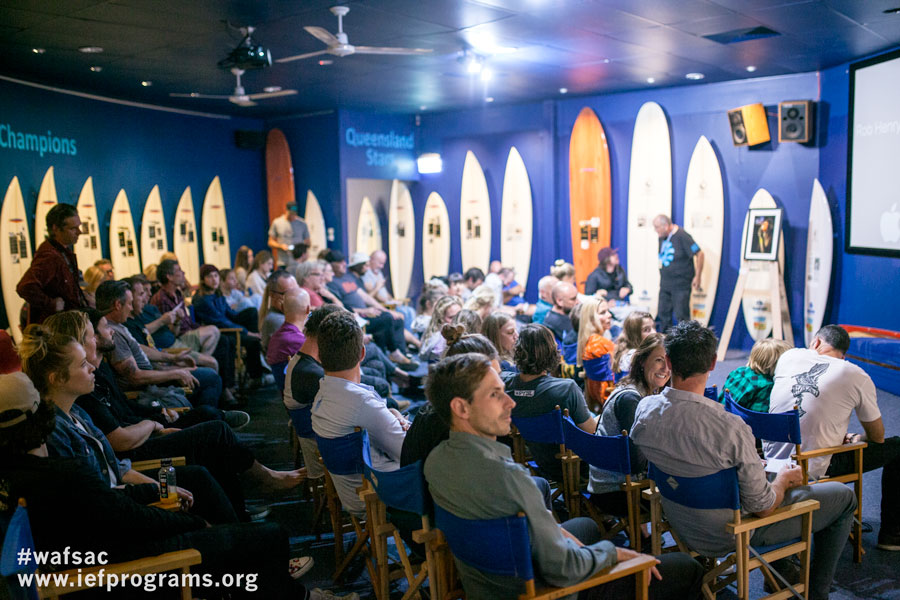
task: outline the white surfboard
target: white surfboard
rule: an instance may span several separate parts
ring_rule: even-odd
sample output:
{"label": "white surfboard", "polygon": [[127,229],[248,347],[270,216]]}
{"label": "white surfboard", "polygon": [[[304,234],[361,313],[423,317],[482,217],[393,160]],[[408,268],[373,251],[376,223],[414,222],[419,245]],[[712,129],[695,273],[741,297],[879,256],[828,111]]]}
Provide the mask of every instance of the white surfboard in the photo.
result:
{"label": "white surfboard", "polygon": [[517,282],[524,286],[527,285],[531,259],[533,227],[532,202],[531,188],[527,171],[521,156],[515,147],[510,148],[504,176],[501,209],[501,261],[504,267],[514,268]]}
{"label": "white surfboard", "polygon": [[460,203],[461,251],[462,273],[475,266],[487,274],[490,261],[491,243],[491,216],[489,195],[482,167],[472,151],[467,151],[463,171]]}
{"label": "white surfboard", "polygon": [[39,192],[35,212],[35,234],[34,241],[35,249],[41,245],[47,238],[46,216],[50,209],[57,204],[57,194],[54,175],[54,169],[51,165],[48,169],[44,177]]}
{"label": "white surfboard", "polygon": [[388,244],[388,252],[390,264],[391,283],[394,298],[399,300],[407,298],[409,290],[415,255],[415,221],[413,204],[409,190],[405,183],[394,179],[391,190],[388,219],[389,223]]}
{"label": "white surfboard", "polygon": [[123,279],[141,273],[141,267],[137,237],[135,232],[133,217],[125,191],[121,189],[117,196],[111,212],[109,235],[110,258],[116,279]]}
{"label": "white surfboard", "polygon": [[724,223],[724,197],[720,165],[711,145],[705,136],[701,136],[694,149],[687,173],[685,193],[684,218],[684,227],[704,253],[704,263],[701,275],[701,289],[692,289],[690,302],[691,318],[707,326],[709,322],[716,297],[721,260]]}
{"label": "white surfboard", "polygon": [[662,108],[654,102],[647,102],[640,109],[635,122],[631,154],[629,185],[627,228],[627,273],[634,287],[634,293],[631,299],[632,304],[645,307],[655,317],[658,307],[659,283],[659,239],[653,227],[653,219],[660,214],[671,216],[672,196],[671,144],[668,124]]}
{"label": "white surfboard", "polygon": [[826,195],[818,179],[814,179],[809,215],[806,263],[806,275],[804,301],[805,308],[804,329],[807,347],[811,342],[813,337],[822,325],[830,288],[833,253],[833,227],[830,208]]}
{"label": "white surfboard", "polygon": [[[205,264],[211,264],[221,269],[231,268],[232,262],[230,251],[229,237],[225,205],[219,177],[215,176],[207,190],[202,210],[201,224],[202,232],[203,260]],[[199,281],[199,272],[198,279],[193,281]]]}
{"label": "white surfboard", "polygon": [[446,205],[440,195],[436,192],[431,192],[427,199],[423,217],[423,244],[422,253],[424,282],[428,282],[432,277],[449,275],[450,249],[449,216]]}
{"label": "white surfboard", "polygon": [[356,248],[356,252],[362,252],[370,255],[376,250],[382,249],[382,240],[381,227],[373,205],[368,197],[364,197],[361,205],[357,227]]}
{"label": "white surfboard", "polygon": [[151,190],[144,208],[141,225],[141,248],[142,264],[144,268],[150,265],[159,264],[162,255],[168,251],[168,239],[165,227],[165,220],[158,185],[155,185]]}
{"label": "white surfboard", "polygon": [[309,232],[311,245],[307,255],[313,259],[318,256],[319,252],[327,247],[326,228],[324,219],[321,207],[312,191],[308,189],[307,196],[305,214],[304,219],[307,225]]}
{"label": "white surfboard", "polygon": [[199,280],[199,274],[200,266],[196,222],[191,190],[188,185],[183,193],[176,209],[173,231],[173,250],[188,281],[195,285]]}
{"label": "white surfboard", "polygon": [[76,208],[81,222],[82,232],[75,247],[75,251],[80,270],[83,272],[97,261],[103,258],[100,237],[99,223],[93,189],[92,177],[88,177],[81,190]]}
{"label": "white surfboard", "polygon": [[24,301],[16,292],[16,286],[31,264],[32,250],[28,228],[28,222],[21,190],[18,178],[14,176],[6,192],[0,216],[0,280],[11,334],[17,343],[21,342],[20,315]]}
{"label": "white surfboard", "polygon": [[[744,259],[749,213],[745,217],[741,240],[741,268],[747,268],[748,274],[742,296],[742,309],[747,329],[751,337],[756,341],[766,338],[771,334],[774,324],[771,302],[771,286],[772,278],[770,270],[772,264],[764,261],[748,261]],[[777,204],[767,190],[760,188],[753,196],[748,208],[777,208]],[[779,238],[778,260],[783,274],[784,265],[784,246],[783,233]]]}

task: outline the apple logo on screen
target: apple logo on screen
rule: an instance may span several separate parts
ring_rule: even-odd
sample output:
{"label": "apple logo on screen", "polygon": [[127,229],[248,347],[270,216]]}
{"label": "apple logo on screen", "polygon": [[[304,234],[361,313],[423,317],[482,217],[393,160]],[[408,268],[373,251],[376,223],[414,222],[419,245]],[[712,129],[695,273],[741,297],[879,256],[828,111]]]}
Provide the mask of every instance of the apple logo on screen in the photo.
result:
{"label": "apple logo on screen", "polygon": [[895,202],[889,211],[883,212],[880,222],[880,230],[884,241],[891,243],[897,243],[900,239],[900,212],[897,211],[897,205]]}

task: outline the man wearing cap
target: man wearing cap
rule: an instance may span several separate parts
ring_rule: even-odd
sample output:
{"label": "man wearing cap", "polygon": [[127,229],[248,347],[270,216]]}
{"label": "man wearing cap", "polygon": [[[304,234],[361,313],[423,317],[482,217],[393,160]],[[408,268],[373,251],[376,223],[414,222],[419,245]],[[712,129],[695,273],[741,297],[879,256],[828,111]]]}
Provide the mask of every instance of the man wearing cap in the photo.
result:
{"label": "man wearing cap", "polygon": [[626,300],[633,290],[632,286],[619,262],[618,249],[610,247],[604,247],[598,253],[598,259],[599,263],[596,269],[589,274],[585,286],[585,295],[593,295],[598,291],[609,300]]}
{"label": "man wearing cap", "polygon": [[309,245],[310,238],[308,228],[304,220],[299,217],[297,203],[291,200],[286,205],[285,213],[274,219],[270,226],[268,234],[268,245],[271,249],[276,260],[276,267],[280,265],[287,267],[293,263],[292,252],[294,246],[301,244]]}

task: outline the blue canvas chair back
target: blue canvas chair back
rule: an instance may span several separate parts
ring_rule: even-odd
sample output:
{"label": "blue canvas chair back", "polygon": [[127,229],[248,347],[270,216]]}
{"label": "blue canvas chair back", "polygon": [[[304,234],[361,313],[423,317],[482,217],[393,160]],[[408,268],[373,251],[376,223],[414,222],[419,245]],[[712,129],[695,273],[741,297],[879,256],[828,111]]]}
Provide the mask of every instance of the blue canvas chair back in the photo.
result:
{"label": "blue canvas chair back", "polygon": [[801,444],[800,420],[799,413],[796,409],[780,413],[762,413],[746,409],[735,402],[727,389],[724,394],[725,406],[727,411],[738,416],[751,427],[754,437],[763,440],[796,444]]}
{"label": "blue canvas chair back", "polygon": [[315,435],[316,442],[325,467],[332,475],[351,475],[362,474],[364,470],[364,465],[362,452],[364,431],[358,431],[347,435],[336,438],[325,438]]}
{"label": "blue canvas chair back", "polygon": [[435,524],[443,533],[453,554],[457,559],[478,570],[490,574],[517,577],[524,580],[530,580],[534,578],[531,555],[531,548],[526,517],[515,516],[480,520],[461,519],[435,504]]}
{"label": "blue canvas chair back", "polygon": [[364,464],[364,474],[383,503],[389,507],[421,515],[427,514],[427,498],[422,461],[418,461],[394,471],[380,471],[372,468],[368,434],[363,432],[362,456]]}
{"label": "blue canvas chair back", "polygon": [[614,382],[617,384],[625,377],[629,374],[629,371],[622,371],[620,372],[615,374],[614,378]]}
{"label": "blue canvas chair back", "polygon": [[299,437],[306,438],[315,438],[311,423],[311,405],[307,405],[300,408],[287,410],[296,433]]}
{"label": "blue canvas chair back", "polygon": [[583,461],[594,467],[626,475],[631,474],[630,451],[630,439],[625,435],[607,436],[600,436],[587,433],[577,427],[570,417],[566,417],[562,420],[566,447],[577,455]]}
{"label": "blue canvas chair back", "polygon": [[704,395],[705,397],[714,401],[718,401],[718,395],[717,386],[713,385],[704,389]]}
{"label": "blue canvas chair back", "polygon": [[607,354],[603,356],[582,361],[585,372],[585,377],[593,381],[614,381],[614,376],[611,363],[611,355]]}
{"label": "blue canvas chair back", "polygon": [[270,365],[270,366],[276,387],[280,394],[284,394],[286,376],[285,371],[289,361],[283,361]]}
{"label": "blue canvas chair back", "polygon": [[562,412],[558,408],[548,413],[534,417],[515,417],[511,420],[526,441],[533,442],[553,444],[560,444],[564,443],[564,438],[562,422]]}
{"label": "blue canvas chair back", "polygon": [[[27,549],[34,551],[34,545],[26,507],[19,505],[10,518],[0,514],[0,535],[2,535],[2,552],[0,552],[0,572],[6,579],[6,586],[10,600],[39,600],[36,585],[33,581],[30,587],[22,587],[14,575],[18,573],[34,573],[37,567],[34,560],[29,561],[29,565],[20,565],[18,559],[20,550]],[[4,584],[0,584],[1,590]]]}
{"label": "blue canvas chair back", "polygon": [[728,468],[713,474],[701,477],[686,477],[667,474],[661,470],[653,463],[649,463],[648,468],[649,476],[654,482],[664,498],[690,508],[701,509],[723,509],[740,510],[740,495],[736,467]]}
{"label": "blue canvas chair back", "polygon": [[562,357],[566,364],[573,365],[577,364],[577,341],[573,343],[562,343],[558,345]]}

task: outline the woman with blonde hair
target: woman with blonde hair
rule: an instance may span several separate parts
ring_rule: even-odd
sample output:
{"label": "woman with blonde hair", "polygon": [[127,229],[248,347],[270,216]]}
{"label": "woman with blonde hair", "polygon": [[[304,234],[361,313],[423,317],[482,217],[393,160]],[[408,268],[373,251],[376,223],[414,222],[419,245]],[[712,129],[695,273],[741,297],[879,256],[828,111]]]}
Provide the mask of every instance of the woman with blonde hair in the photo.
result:
{"label": "woman with blonde hair", "polygon": [[792,347],[788,342],[771,338],[767,338],[757,341],[752,347],[747,366],[740,367],[732,371],[727,377],[719,398],[723,403],[725,390],[729,391],[733,400],[741,406],[750,410],[758,412],[768,413],[771,394],[774,382],[774,373],[779,357]]}
{"label": "woman with blonde hair", "polygon": [[622,331],[616,340],[616,348],[613,357],[613,369],[615,374],[620,377],[625,375],[629,372],[632,358],[636,350],[647,336],[655,331],[655,323],[650,313],[642,311],[634,311],[629,314],[623,322]]}
{"label": "woman with blonde hair", "polygon": [[612,364],[612,355],[616,345],[606,337],[612,322],[612,318],[607,301],[601,298],[590,297],[581,304],[579,316],[577,356],[577,365],[584,368],[585,386],[585,395],[588,406],[595,410],[601,409],[611,391],[614,378]]}
{"label": "woman with blonde hair", "polygon": [[472,292],[469,298],[465,301],[464,308],[476,312],[484,320],[491,314],[497,305],[497,296],[493,289],[485,286],[480,286]]}
{"label": "woman with blonde hair", "polygon": [[518,340],[518,332],[515,320],[512,316],[499,311],[491,314],[484,320],[481,332],[495,347],[499,355],[501,370],[508,372],[518,372],[515,365],[514,358],[515,345]]}
{"label": "woman with blonde hair", "polygon": [[465,308],[456,314],[451,323],[454,326],[459,325],[463,326],[467,334],[475,334],[481,332],[483,325],[483,321],[479,313]]}
{"label": "woman with blonde hair", "polygon": [[575,270],[574,265],[565,261],[562,259],[557,259],[550,269],[550,274],[554,277],[563,282],[575,284]]}
{"label": "woman with blonde hair", "polygon": [[256,295],[264,296],[267,280],[274,267],[274,260],[270,252],[265,249],[257,253],[253,261],[251,270],[248,275],[246,281],[246,289]]}
{"label": "woman with blonde hair", "polygon": [[431,320],[423,335],[419,355],[423,360],[434,362],[440,359],[446,348],[446,342],[441,333],[442,325],[449,325],[462,309],[462,301],[454,296],[444,296],[435,303]]}
{"label": "woman with blonde hair", "polygon": [[106,273],[97,266],[92,266],[85,270],[84,275],[85,287],[84,285],[83,291],[88,304],[91,308],[95,308],[95,293],[100,284],[106,279]]}

